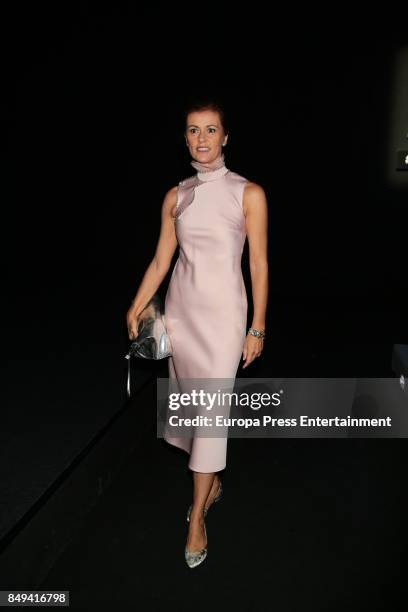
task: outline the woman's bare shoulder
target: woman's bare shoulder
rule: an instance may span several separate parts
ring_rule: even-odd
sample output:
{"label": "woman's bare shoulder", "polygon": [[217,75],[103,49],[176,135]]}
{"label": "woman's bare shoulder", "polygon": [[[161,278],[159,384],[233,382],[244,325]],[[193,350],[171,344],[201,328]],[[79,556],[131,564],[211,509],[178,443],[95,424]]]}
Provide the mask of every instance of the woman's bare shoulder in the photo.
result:
{"label": "woman's bare shoulder", "polygon": [[164,206],[170,206],[170,207],[175,203],[177,196],[178,185],[176,185],[167,190],[165,194],[163,202]]}
{"label": "woman's bare shoulder", "polygon": [[163,202],[163,210],[167,213],[174,217],[177,200],[178,185],[176,185],[167,190]]}
{"label": "woman's bare shoulder", "polygon": [[247,181],[244,188],[243,200],[243,204],[244,214],[246,215],[250,207],[257,206],[257,203],[261,202],[266,203],[266,196],[264,188],[260,185],[256,183],[251,181]]}
{"label": "woman's bare shoulder", "polygon": [[178,185],[176,185],[168,189],[165,195],[165,199],[171,199],[175,197],[177,195]]}
{"label": "woman's bare shoulder", "polygon": [[245,185],[244,194],[244,195],[248,195],[251,197],[261,196],[265,195],[265,192],[262,186],[252,181],[248,180]]}

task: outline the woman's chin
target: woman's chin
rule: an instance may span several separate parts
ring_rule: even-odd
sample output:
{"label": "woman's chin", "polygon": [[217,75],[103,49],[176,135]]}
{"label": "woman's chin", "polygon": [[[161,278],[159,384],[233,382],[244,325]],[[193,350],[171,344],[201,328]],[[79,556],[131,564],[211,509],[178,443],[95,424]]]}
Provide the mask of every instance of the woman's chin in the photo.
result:
{"label": "woman's chin", "polygon": [[194,157],[195,161],[197,161],[204,164],[213,162],[213,161],[217,158],[212,155],[207,154],[203,154],[197,153]]}

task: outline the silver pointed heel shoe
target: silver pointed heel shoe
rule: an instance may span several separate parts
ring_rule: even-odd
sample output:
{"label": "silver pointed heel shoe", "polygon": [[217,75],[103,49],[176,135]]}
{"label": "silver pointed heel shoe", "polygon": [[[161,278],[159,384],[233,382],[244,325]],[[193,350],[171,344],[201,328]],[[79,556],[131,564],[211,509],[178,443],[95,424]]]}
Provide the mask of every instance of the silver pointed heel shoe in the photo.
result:
{"label": "silver pointed heel shoe", "polygon": [[[221,479],[220,481],[218,491],[211,505],[215,502],[219,501],[222,495],[223,491]],[[187,516],[187,522],[189,522],[191,510],[192,510],[192,504],[191,504],[188,509]],[[211,506],[208,508],[204,508],[204,517],[206,517],[208,511]]]}
{"label": "silver pointed heel shoe", "polygon": [[[203,562],[207,556],[207,546],[199,551],[189,551],[185,546],[185,559],[187,564],[190,568],[194,568]],[[207,540],[207,535],[205,523],[204,524],[204,532]],[[205,517],[205,513],[203,512],[203,513]]]}

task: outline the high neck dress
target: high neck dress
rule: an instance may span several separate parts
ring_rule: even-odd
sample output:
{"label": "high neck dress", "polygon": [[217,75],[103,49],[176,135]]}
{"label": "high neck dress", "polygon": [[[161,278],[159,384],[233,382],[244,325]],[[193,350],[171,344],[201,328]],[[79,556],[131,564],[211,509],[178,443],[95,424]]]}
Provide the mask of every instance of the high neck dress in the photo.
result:
{"label": "high neck dress", "polygon": [[[245,219],[243,212],[243,192],[248,179],[228,169],[223,162],[222,166],[214,170],[199,171],[193,176],[179,182],[177,190],[175,229],[179,247],[179,254],[171,276],[165,300],[164,318],[174,352],[168,359],[169,378],[174,388],[182,392],[180,380],[197,378],[234,380],[242,355],[247,326],[247,296],[241,268],[241,258],[246,238]],[[227,437],[213,437],[176,437],[172,427],[172,434],[165,432],[163,436],[166,441],[190,453],[188,466],[191,470],[208,473],[220,471],[226,467]]]}

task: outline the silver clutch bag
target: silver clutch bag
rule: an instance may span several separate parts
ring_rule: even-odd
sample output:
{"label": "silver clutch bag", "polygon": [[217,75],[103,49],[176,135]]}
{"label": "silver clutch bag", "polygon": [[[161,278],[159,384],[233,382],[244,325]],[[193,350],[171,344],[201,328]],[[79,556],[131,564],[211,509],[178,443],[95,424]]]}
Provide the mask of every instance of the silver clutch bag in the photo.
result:
{"label": "silver clutch bag", "polygon": [[159,360],[168,357],[172,355],[172,348],[169,335],[166,330],[163,305],[160,297],[156,292],[139,315],[138,321],[137,336],[132,342],[125,358],[128,360],[128,375],[127,388],[128,396],[130,396],[130,360],[131,356],[147,359]]}

